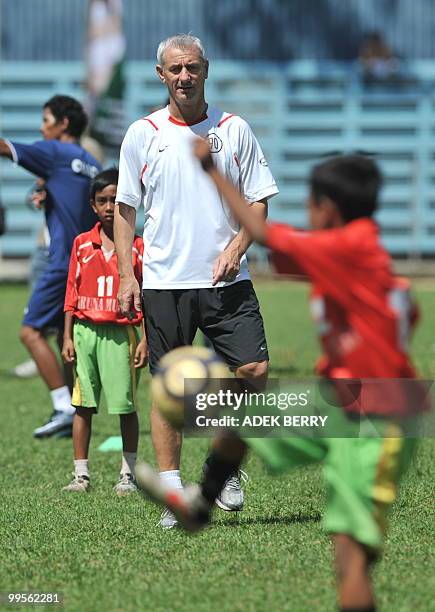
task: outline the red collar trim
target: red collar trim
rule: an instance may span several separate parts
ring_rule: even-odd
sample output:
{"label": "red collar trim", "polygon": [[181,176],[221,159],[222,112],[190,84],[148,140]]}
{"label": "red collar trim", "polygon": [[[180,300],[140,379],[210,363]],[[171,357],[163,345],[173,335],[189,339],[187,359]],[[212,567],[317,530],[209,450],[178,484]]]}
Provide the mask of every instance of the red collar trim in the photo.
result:
{"label": "red collar trim", "polygon": [[90,238],[92,242],[92,243],[97,245],[102,246],[101,235],[100,237],[101,222],[97,222],[95,226],[91,229],[90,234]]}
{"label": "red collar trim", "polygon": [[176,125],[184,127],[192,126],[200,123],[206,120],[208,116],[206,112],[200,119],[194,122],[189,123],[180,121],[176,119],[172,116],[170,115],[168,116],[168,120]]}

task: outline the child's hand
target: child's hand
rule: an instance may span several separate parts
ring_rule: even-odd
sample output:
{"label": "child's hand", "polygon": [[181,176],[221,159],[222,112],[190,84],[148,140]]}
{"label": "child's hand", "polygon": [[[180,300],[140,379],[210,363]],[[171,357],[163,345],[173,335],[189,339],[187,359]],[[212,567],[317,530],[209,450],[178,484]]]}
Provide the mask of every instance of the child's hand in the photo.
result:
{"label": "child's hand", "polygon": [[134,360],[134,364],[135,368],[143,368],[147,364],[148,360],[148,346],[145,337],[143,337],[136,347],[135,355]]}
{"label": "child's hand", "polygon": [[214,163],[212,158],[209,143],[207,139],[201,138],[196,138],[193,145],[193,150],[194,154],[200,162],[204,171],[208,172],[212,168],[214,167]]}
{"label": "child's hand", "polygon": [[65,363],[70,363],[74,362],[75,358],[75,351],[73,342],[72,338],[66,338],[68,339],[64,339],[62,351],[62,357]]}

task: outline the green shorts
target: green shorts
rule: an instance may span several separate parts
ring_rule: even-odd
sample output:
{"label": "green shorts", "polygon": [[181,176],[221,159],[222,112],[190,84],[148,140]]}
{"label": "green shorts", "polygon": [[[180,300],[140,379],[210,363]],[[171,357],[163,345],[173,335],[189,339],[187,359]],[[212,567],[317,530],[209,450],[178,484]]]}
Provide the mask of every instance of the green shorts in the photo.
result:
{"label": "green shorts", "polygon": [[[281,472],[294,467],[322,461],[327,488],[327,506],[323,521],[325,529],[330,533],[347,534],[376,552],[380,551],[385,533],[387,511],[396,498],[398,484],[401,475],[409,463],[416,440],[402,437],[397,425],[387,420],[377,420],[377,430],[382,427],[382,437],[348,438],[306,438],[300,437],[278,438],[249,438],[244,441],[259,454],[272,471]],[[334,417],[346,421],[347,417],[342,411]]]}
{"label": "green shorts", "polygon": [[136,411],[136,390],[140,371],[134,367],[134,357],[139,337],[138,331],[135,326],[125,326],[110,324],[96,324],[77,320],[74,324],[74,345],[76,353],[75,379],[72,397],[72,405],[76,407],[86,407],[98,409],[102,390],[105,396],[108,414],[127,414]]}

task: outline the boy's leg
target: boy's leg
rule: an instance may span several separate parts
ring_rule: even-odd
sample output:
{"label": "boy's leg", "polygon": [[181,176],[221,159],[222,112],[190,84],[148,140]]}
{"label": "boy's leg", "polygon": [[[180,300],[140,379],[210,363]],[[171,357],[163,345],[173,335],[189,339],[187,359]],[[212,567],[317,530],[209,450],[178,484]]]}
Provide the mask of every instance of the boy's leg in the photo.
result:
{"label": "boy's leg", "polygon": [[139,426],[138,417],[136,412],[132,412],[132,413],[120,415],[120,424],[123,447],[122,462],[120,471],[121,475],[129,474],[135,479],[135,471],[139,434]]}
{"label": "boy's leg", "polygon": [[91,436],[92,422],[92,417],[96,410],[95,408],[89,408],[77,407],[73,422],[73,438],[74,460],[74,479],[62,490],[77,492],[83,492],[88,490],[90,483],[88,461],[89,445]]}
{"label": "boy's leg", "polygon": [[137,453],[139,434],[139,426],[137,414],[135,411],[128,414],[120,414],[120,426],[124,453]]}
{"label": "boy's leg", "polygon": [[87,490],[89,482],[88,455],[92,424],[92,416],[97,413],[97,408],[99,404],[101,391],[101,385],[95,356],[96,334],[92,326],[78,321],[74,325],[74,344],[76,352],[75,377],[72,399],[73,404],[76,408],[73,424],[73,437],[75,478],[64,490],[79,491]]}
{"label": "boy's leg", "polygon": [[414,445],[414,440],[401,438],[401,430],[397,425],[378,419],[374,422],[381,435],[363,438],[335,438],[329,440],[329,450],[325,463],[325,476],[328,493],[327,508],[323,520],[326,530],[332,534],[335,546],[340,604],[343,610],[374,610],[374,605],[370,575],[370,564],[375,561],[381,550],[386,528],[387,513],[396,497],[400,476],[409,463]]}
{"label": "boy's leg", "polygon": [[236,435],[230,433],[217,437],[214,442],[212,449],[206,461],[203,471],[203,478],[200,485],[202,497],[209,503],[210,510],[218,497],[227,481],[233,474],[238,473],[241,464],[246,454],[247,450],[246,444]]}
{"label": "boy's leg", "polygon": [[120,478],[117,484],[115,485],[114,490],[118,495],[123,495],[131,493],[137,490],[135,482],[135,468],[136,464],[139,430],[137,412],[120,415],[120,423],[123,446],[122,461],[120,473]]}
{"label": "boy's leg", "polygon": [[73,422],[73,438],[74,460],[88,460],[88,456],[91,433],[92,425],[92,417],[95,412],[95,408],[89,408],[77,407]]}
{"label": "boy's leg", "polygon": [[190,487],[180,490],[164,486],[155,471],[146,464],[139,465],[137,469],[137,478],[139,487],[145,494],[158,503],[165,505],[174,513],[181,525],[190,531],[196,531],[208,523],[210,519],[210,514],[216,498],[229,474],[234,473],[240,466],[248,447],[252,447],[263,459],[273,472],[281,471],[309,463],[321,461],[327,452],[327,442],[323,440],[296,438],[241,439],[236,432],[226,432],[215,439],[210,457],[200,485]]}
{"label": "boy's leg", "polygon": [[355,610],[362,612],[374,612],[375,607],[370,576],[370,563],[373,558],[365,547],[348,535],[344,534],[338,534],[333,537],[335,550],[336,566],[338,585],[338,590],[340,609],[348,611]]}
{"label": "boy's leg", "polygon": [[[69,363],[63,363],[62,365],[65,384],[69,388],[71,395],[73,390],[74,380],[73,369],[73,365]],[[56,342],[59,348],[59,353],[62,354],[63,342],[63,329],[58,329],[56,335]]]}
{"label": "boy's leg", "polygon": [[213,448],[208,458],[207,467],[203,472],[203,479],[200,486],[196,485],[184,488],[172,487],[165,481],[161,479],[161,475],[147,464],[143,463],[138,466],[137,473],[138,485],[144,493],[159,504],[166,506],[177,525],[178,522],[186,529],[190,531],[196,531],[206,525],[210,519],[210,514],[216,499],[228,477],[238,470],[246,452],[246,444],[234,434],[224,434],[214,440]]}
{"label": "boy's leg", "polygon": [[134,358],[138,341],[138,330],[132,326],[103,325],[98,327],[97,356],[99,372],[106,399],[108,414],[119,415],[123,448],[122,461],[119,480],[113,489],[119,495],[127,494],[137,490],[135,482],[135,468],[137,453],[139,431],[136,394],[140,371],[134,367]]}

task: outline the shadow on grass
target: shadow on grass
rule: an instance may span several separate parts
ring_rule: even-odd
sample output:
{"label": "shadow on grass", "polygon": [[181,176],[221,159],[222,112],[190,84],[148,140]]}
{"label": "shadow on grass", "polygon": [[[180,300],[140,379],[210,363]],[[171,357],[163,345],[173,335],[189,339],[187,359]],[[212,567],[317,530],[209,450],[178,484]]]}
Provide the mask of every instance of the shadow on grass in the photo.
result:
{"label": "shadow on grass", "polygon": [[220,526],[228,526],[232,527],[237,526],[262,525],[284,525],[299,524],[320,522],[321,518],[321,513],[314,513],[312,514],[296,514],[288,516],[280,516],[276,517],[272,516],[260,517],[234,518],[225,518],[213,520],[213,525]]}
{"label": "shadow on grass", "polygon": [[295,367],[290,365],[286,366],[274,366],[272,364],[269,368],[269,372],[268,373],[270,378],[274,378],[278,375],[283,375],[290,376],[299,373],[300,375],[301,371],[301,370]]}

